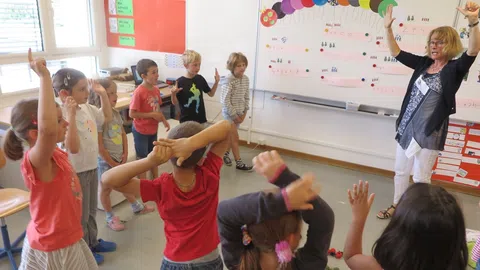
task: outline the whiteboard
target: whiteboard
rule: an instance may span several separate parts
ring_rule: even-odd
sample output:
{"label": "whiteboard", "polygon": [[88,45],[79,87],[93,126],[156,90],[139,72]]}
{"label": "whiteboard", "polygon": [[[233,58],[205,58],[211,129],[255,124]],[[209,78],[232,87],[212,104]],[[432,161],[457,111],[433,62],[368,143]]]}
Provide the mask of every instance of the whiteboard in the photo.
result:
{"label": "whiteboard", "polygon": [[[222,75],[226,75],[225,65],[229,54],[234,51],[240,51],[247,55],[250,63],[246,73],[250,78],[251,87],[256,91],[266,91],[300,96],[307,100],[317,99],[356,103],[376,107],[399,110],[410,78],[413,71],[407,68],[390,57],[384,35],[383,20],[377,12],[385,8],[387,3],[394,0],[242,0],[187,0],[187,47],[199,51],[202,55],[202,73],[208,81],[212,81],[214,68],[218,68]],[[430,30],[438,26],[447,25],[456,27],[459,32],[466,27],[466,21],[462,18],[458,19],[456,8],[460,1],[442,0],[402,0],[394,10],[394,16],[398,19],[394,22],[393,29],[400,47],[404,50],[424,56],[427,36]],[[457,95],[457,113],[453,118],[480,122],[480,112],[479,83],[480,67],[477,61],[472,67],[467,79],[462,85]],[[464,47],[469,43],[465,35]]]}

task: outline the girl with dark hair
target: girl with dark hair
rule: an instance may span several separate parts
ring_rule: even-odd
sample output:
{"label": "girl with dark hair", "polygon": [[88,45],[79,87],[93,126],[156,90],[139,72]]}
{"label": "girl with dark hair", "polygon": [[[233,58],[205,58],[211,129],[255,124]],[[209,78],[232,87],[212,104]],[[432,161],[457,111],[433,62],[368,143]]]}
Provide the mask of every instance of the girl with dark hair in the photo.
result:
{"label": "girl with dark hair", "polygon": [[[312,188],[313,175],[306,175],[299,180],[299,176],[289,171],[285,164],[276,151],[265,152],[254,158],[254,166],[256,171],[281,189],[274,192],[257,192],[222,201],[219,205],[217,214],[224,262],[228,269],[248,270],[305,269],[325,269],[327,262],[327,254],[334,227],[334,213],[328,204],[320,198]],[[308,238],[305,245],[297,250],[301,237],[302,220],[309,225],[307,234]]]}
{"label": "girl with dark hair", "polygon": [[409,187],[400,200],[390,222],[374,245],[372,250],[373,256],[362,255],[362,237],[364,225],[374,198],[374,194],[368,195],[368,184],[360,181],[358,186],[354,184],[353,191],[348,190],[348,196],[352,210],[353,217],[345,245],[344,259],[351,270],[359,269],[380,270],[423,270],[427,269],[444,270],[458,270],[466,268],[468,260],[468,251],[466,243],[466,232],[463,214],[455,198],[442,187],[434,186],[424,183],[416,183]]}

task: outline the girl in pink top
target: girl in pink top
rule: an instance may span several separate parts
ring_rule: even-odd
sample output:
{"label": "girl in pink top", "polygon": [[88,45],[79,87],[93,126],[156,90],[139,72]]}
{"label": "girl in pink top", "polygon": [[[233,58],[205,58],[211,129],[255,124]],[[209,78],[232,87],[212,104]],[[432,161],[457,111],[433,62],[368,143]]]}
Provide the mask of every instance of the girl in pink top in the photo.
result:
{"label": "girl in pink top", "polygon": [[[7,157],[13,160],[23,159],[21,166],[21,170],[26,187],[31,191],[30,206],[31,221],[28,225],[26,237],[23,247],[20,269],[89,269],[99,269],[92,254],[82,237],[81,217],[82,193],[78,179],[68,159],[68,155],[57,147],[57,143],[64,141],[68,123],[63,117],[60,107],[55,103],[51,77],[44,59],[33,60],[30,49],[28,55],[31,69],[40,77],[40,91],[38,99],[22,100],[13,107],[11,118],[11,128],[7,133],[4,145],[4,150]],[[71,98],[67,103],[69,115],[75,112],[76,104]],[[23,144],[28,144],[30,148],[23,158]]]}

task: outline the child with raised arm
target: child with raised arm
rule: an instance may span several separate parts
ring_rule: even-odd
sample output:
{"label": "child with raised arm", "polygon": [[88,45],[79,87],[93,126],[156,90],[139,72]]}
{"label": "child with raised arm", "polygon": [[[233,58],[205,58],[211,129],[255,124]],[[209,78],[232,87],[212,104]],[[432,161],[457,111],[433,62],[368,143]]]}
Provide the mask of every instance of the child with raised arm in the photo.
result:
{"label": "child with raised arm", "polygon": [[[101,175],[110,168],[126,163],[128,158],[128,143],[126,133],[123,127],[123,121],[121,115],[115,108],[117,101],[117,86],[115,82],[109,79],[101,79],[99,82],[101,86],[105,88],[112,110],[112,121],[105,123],[102,128],[98,133],[98,145],[99,149],[98,164],[98,179],[100,183]],[[112,189],[107,188],[100,184],[100,199],[102,205],[106,215],[106,222],[108,227],[115,231],[125,230],[125,226],[119,217],[114,215],[110,196]],[[123,194],[131,206],[132,210],[135,214],[143,214],[155,211],[154,207],[150,206],[139,201],[132,194]],[[91,91],[89,95],[89,103],[100,108],[101,104],[100,97],[96,92]]]}
{"label": "child with raised arm", "polygon": [[[111,252],[116,250],[116,244],[98,238],[98,232],[96,218],[96,214],[98,202],[98,189],[97,158],[99,153],[98,144],[98,131],[104,123],[111,121],[112,111],[105,89],[96,81],[87,79],[83,73],[77,70],[69,68],[62,68],[53,76],[53,89],[64,105],[62,109],[67,116],[70,126],[65,139],[64,145],[69,154],[69,158],[78,176],[83,192],[82,218],[83,236],[85,241],[91,249],[96,260],[100,265],[104,260],[104,256],[98,253],[102,252]],[[101,109],[87,103],[89,94],[89,91],[95,91],[101,98]],[[65,105],[70,100],[76,103],[75,110],[67,111]]]}
{"label": "child with raised arm", "polygon": [[[313,175],[306,175],[297,181],[300,177],[290,171],[276,151],[262,153],[254,159],[254,166],[256,171],[281,189],[274,192],[257,192],[222,201],[218,208],[218,220],[224,261],[228,269],[249,270],[258,270],[295,269],[300,270],[325,269],[328,260],[327,254],[334,228],[334,213],[328,204],[318,196],[312,187]],[[305,245],[297,250],[301,236],[302,219],[308,225],[307,240]]]}
{"label": "child with raised arm", "polygon": [[201,124],[206,124],[207,122],[205,107],[203,97],[203,93],[208,94],[211,98],[215,95],[220,78],[217,70],[215,70],[214,78],[215,82],[211,89],[204,77],[199,74],[202,59],[200,54],[193,50],[186,50],[181,57],[186,70],[186,74],[178,79],[175,86],[172,90],[172,103],[175,105],[179,104],[180,110],[180,123],[188,121],[195,121]]}
{"label": "child with raised arm", "polygon": [[365,255],[362,251],[362,237],[365,223],[374,199],[374,194],[369,194],[369,185],[360,181],[358,185],[354,185],[352,190],[348,190],[348,197],[352,210],[352,220],[345,244],[344,253],[344,259],[349,268],[353,270],[418,270],[422,269],[449,270],[466,269],[468,261],[468,251],[466,241],[466,232],[464,219],[462,211],[455,198],[443,188],[425,183],[416,183],[410,186],[401,197],[391,220],[373,246],[371,255]]}
{"label": "child with raised arm", "polygon": [[[166,240],[166,245],[161,269],[183,269],[189,267],[196,269],[223,269],[223,264],[217,248],[219,241],[216,217],[218,202],[220,171],[222,164],[222,156],[228,146],[228,136],[231,125],[225,120],[205,129],[197,122],[189,121],[179,125],[171,130],[168,135],[168,139],[160,139],[147,158],[121,165],[108,170],[102,177],[102,183],[106,186],[120,192],[141,196],[143,201],[156,201],[159,213],[164,222],[164,229]],[[133,178],[138,174],[147,170],[153,166],[158,166],[170,160],[174,167],[173,173],[164,173],[158,178],[152,181]],[[196,165],[202,160],[208,144],[212,144],[206,158],[201,165]]]}
{"label": "child with raised arm", "polygon": [[[11,120],[11,129],[7,132],[4,143],[5,153],[9,159],[16,160],[23,159],[21,163],[21,172],[25,185],[30,191],[30,211],[31,219],[26,230],[26,236],[23,243],[20,270],[68,269],[90,270],[99,268],[86,242],[82,239],[83,233],[81,224],[82,206],[82,192],[78,177],[68,159],[68,155],[57,147],[57,143],[64,142],[68,124],[63,117],[62,111],[54,99],[52,88],[52,80],[44,59],[38,59],[34,60],[29,49],[28,58],[30,67],[40,78],[40,89],[39,98],[19,101],[12,109]],[[69,111],[76,110],[76,103],[72,100],[68,100],[66,106]],[[24,154],[23,144],[28,144],[29,148]]]}

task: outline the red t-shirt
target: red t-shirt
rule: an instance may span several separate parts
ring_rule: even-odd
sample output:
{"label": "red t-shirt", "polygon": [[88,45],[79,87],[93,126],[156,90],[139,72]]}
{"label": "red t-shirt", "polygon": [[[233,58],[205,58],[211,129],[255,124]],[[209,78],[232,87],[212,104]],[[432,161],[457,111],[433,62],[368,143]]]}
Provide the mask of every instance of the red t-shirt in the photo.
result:
{"label": "red t-shirt", "polygon": [[[133,94],[129,109],[132,110],[143,113],[154,112],[159,112],[162,101],[159,88],[154,86],[155,87],[151,90],[140,84],[135,90]],[[136,118],[132,121],[137,132],[146,135],[152,135],[157,133],[158,129],[158,121],[152,118]]]}
{"label": "red t-shirt", "polygon": [[148,180],[141,180],[140,186],[142,201],[156,201],[161,218],[164,220],[164,232],[167,240],[164,254],[168,259],[178,262],[190,261],[206,255],[216,249],[219,243],[219,239],[216,214],[217,213],[220,171],[223,162],[222,158],[210,152],[207,157],[202,166],[196,166],[196,182],[194,188],[189,192],[182,192],[175,183],[172,174],[164,173],[158,178],[152,181]]}
{"label": "red t-shirt", "polygon": [[28,240],[32,248],[38,250],[46,252],[52,251],[67,247],[79,241],[83,236],[83,232],[81,224],[82,204],[82,193],[80,184],[77,175],[73,169],[68,159],[68,154],[57,148],[53,152],[52,158],[57,167],[57,172],[54,178],[51,182],[43,182],[37,178],[29,159],[29,154],[30,150],[26,152],[25,157],[21,164],[21,170],[25,185],[30,191],[30,208],[31,220],[28,225],[26,231]]}

